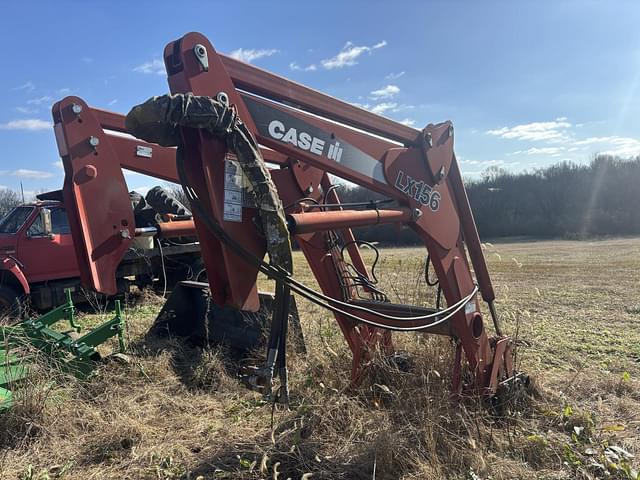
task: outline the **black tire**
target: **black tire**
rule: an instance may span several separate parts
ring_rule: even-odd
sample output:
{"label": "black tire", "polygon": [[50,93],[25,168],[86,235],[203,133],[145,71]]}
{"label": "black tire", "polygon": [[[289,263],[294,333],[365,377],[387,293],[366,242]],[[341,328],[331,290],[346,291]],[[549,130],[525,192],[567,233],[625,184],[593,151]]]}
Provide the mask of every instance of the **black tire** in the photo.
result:
{"label": "black tire", "polygon": [[191,215],[191,212],[173,195],[167,189],[157,186],[150,190],[145,197],[147,204],[151,206],[154,210],[160,214]]}
{"label": "black tire", "polygon": [[6,286],[0,286],[0,323],[6,323],[22,317],[22,308],[21,295],[13,288]]}

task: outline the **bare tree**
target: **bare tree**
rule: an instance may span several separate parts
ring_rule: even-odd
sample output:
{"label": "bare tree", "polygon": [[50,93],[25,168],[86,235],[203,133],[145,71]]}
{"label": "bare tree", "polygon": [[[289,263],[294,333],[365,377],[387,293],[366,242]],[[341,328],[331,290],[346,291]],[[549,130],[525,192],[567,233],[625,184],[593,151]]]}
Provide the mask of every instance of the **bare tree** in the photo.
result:
{"label": "bare tree", "polygon": [[3,217],[14,207],[20,204],[20,197],[17,191],[4,188],[0,188],[0,218]]}

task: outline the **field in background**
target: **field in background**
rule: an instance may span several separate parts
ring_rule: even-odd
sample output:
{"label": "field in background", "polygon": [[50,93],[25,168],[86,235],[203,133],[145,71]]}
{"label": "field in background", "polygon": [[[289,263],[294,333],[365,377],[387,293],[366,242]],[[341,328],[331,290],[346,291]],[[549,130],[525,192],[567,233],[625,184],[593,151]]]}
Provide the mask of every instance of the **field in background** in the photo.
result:
{"label": "field in background", "polygon": [[[135,479],[259,478],[370,479],[418,478],[481,479],[518,479],[631,478],[640,450],[640,238],[585,242],[556,241],[486,244],[486,253],[507,332],[519,338],[518,364],[535,378],[532,394],[521,400],[518,413],[508,419],[497,419],[471,399],[455,407],[446,400],[451,349],[447,339],[418,335],[396,335],[398,347],[412,352],[416,363],[410,372],[402,372],[380,359],[360,391],[348,389],[349,354],[337,326],[325,311],[298,299],[309,354],[290,357],[292,400],[290,412],[263,404],[258,394],[247,391],[235,379],[233,365],[226,365],[221,351],[195,349],[179,341],[144,337],[162,303],[155,297],[128,307],[130,363],[109,362],[86,384],[62,377],[51,385],[52,372],[45,369],[13,412],[0,417],[0,478]],[[434,295],[422,283],[423,250],[414,248],[384,250],[377,274],[392,301],[433,303]],[[305,281],[312,282],[303,257],[297,254],[296,274]],[[100,315],[84,315],[84,322],[95,322]]]}

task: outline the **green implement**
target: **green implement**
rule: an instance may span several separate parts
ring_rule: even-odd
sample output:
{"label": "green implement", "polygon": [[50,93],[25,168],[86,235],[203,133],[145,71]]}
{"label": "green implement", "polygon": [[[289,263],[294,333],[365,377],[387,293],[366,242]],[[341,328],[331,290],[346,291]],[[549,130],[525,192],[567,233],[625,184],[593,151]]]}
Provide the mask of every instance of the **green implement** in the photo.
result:
{"label": "green implement", "polygon": [[66,321],[76,333],[80,333],[82,328],[75,323],[75,309],[71,297],[71,291],[67,290],[65,303],[35,320],[26,319],[12,326],[0,326],[0,410],[10,408],[13,403],[13,395],[11,389],[19,388],[20,383],[28,377],[36,357],[54,364],[62,371],[70,373],[80,378],[85,378],[91,374],[101,358],[97,347],[112,337],[117,336],[121,353],[125,350],[124,333],[124,324],[119,299],[115,303],[115,315],[112,319],[89,331],[78,338],[72,338],[69,334],[58,331],[52,328],[56,323]]}

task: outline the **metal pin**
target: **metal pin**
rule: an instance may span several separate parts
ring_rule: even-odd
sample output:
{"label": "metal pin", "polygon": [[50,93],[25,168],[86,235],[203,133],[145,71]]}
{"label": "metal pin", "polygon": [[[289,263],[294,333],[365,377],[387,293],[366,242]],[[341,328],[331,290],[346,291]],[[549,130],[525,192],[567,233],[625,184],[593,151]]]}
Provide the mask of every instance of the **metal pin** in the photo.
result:
{"label": "metal pin", "polygon": [[217,101],[228,107],[229,105],[229,98],[225,91],[220,91],[217,95],[216,97]]}
{"label": "metal pin", "polygon": [[198,61],[201,65],[203,67],[204,71],[208,71],[209,67],[208,60],[208,56],[206,48],[201,44],[196,44],[193,49],[195,55]]}

